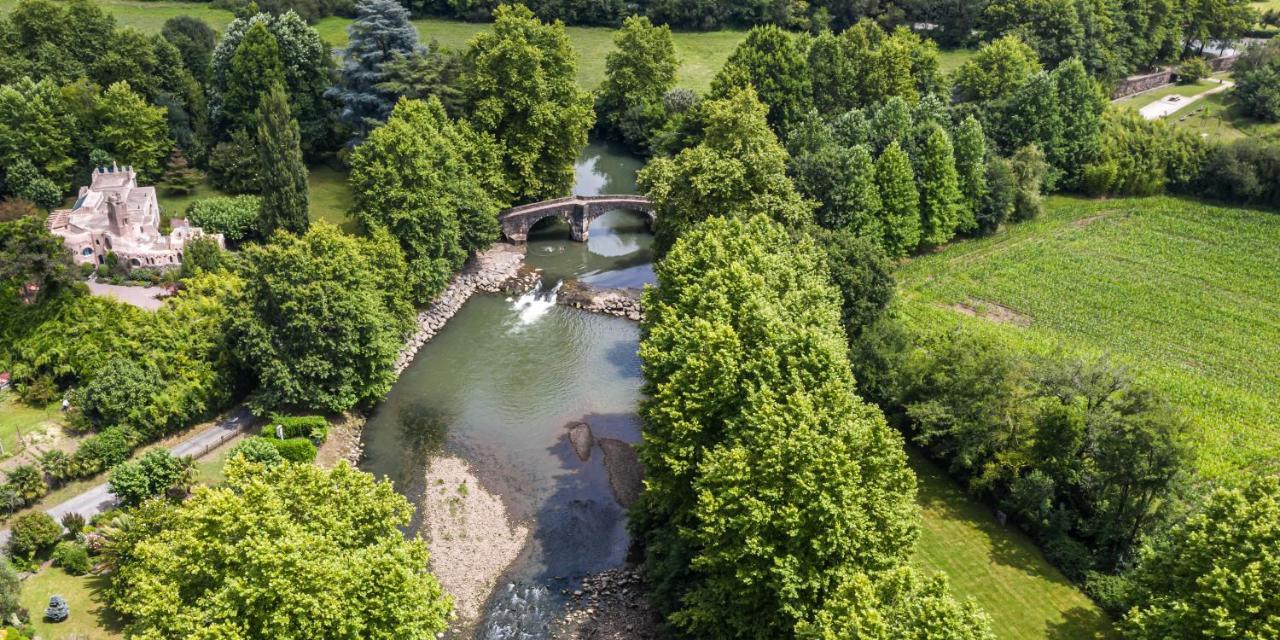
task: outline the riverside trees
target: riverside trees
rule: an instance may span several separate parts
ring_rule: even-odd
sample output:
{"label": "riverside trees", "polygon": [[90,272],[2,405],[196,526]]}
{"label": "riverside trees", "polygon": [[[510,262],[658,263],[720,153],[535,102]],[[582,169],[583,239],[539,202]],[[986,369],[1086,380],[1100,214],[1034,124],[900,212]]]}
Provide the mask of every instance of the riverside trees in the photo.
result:
{"label": "riverside trees", "polygon": [[[646,490],[633,512],[632,528],[646,543],[646,561],[655,581],[655,599],[673,625],[692,636],[711,638],[785,638],[803,631],[806,637],[840,637],[864,611],[851,594],[878,582],[879,572],[903,571],[919,529],[913,498],[915,484],[898,434],[888,427],[879,412],[857,399],[845,352],[838,298],[827,280],[824,256],[808,239],[794,236],[765,216],[708,219],[686,232],[657,267],[659,287],[646,290],[644,334],[640,349],[647,397],[641,410],[646,426],[639,454],[646,467]],[[916,598],[917,588],[895,590],[912,605],[895,606],[887,586],[880,613],[889,629],[912,628],[910,612],[940,607],[952,613],[924,616],[940,629],[957,629],[953,637],[990,638],[984,616],[933,591],[931,600]]]}
{"label": "riverside trees", "polygon": [[601,120],[600,125],[603,130],[620,138],[632,148],[642,152],[651,149],[653,135],[664,127],[667,116],[663,96],[675,85],[675,75],[678,64],[670,29],[666,26],[654,26],[646,17],[631,17],[614,36],[615,50],[610,52],[606,59],[606,79],[600,90],[596,108]]}

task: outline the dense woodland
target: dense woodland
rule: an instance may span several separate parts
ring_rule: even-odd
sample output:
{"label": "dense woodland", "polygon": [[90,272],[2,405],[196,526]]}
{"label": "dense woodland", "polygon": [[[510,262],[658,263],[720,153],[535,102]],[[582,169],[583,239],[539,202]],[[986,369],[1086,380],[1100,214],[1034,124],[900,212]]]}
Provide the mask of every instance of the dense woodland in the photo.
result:
{"label": "dense woodland", "polygon": [[[649,157],[638,184],[656,204],[657,286],[646,291],[642,344],[645,492],[630,517],[653,586],[652,599],[676,638],[993,638],[985,613],[909,563],[918,532],[914,479],[902,447],[910,441],[1038,542],[1047,557],[1117,619],[1127,638],[1274,638],[1280,616],[1280,489],[1273,478],[1209,487],[1193,473],[1178,407],[1108,358],[1030,355],[989,335],[917,325],[894,311],[893,261],[1037,217],[1049,192],[1107,196],[1183,193],[1263,206],[1280,206],[1280,143],[1251,137],[1231,144],[1203,138],[1108,104],[1110,83],[1132,70],[1198,58],[1205,44],[1238,40],[1257,19],[1245,2],[994,0],[987,2],[534,2],[525,6],[380,0],[230,4],[240,16],[219,34],[195,18],[172,18],[158,36],[122,27],[90,0],[24,0],[0,20],[0,357],[25,401],[40,405],[68,397],[73,428],[90,434],[76,450],[12,472],[1,490],[10,504],[35,504],[52,486],[112,469],[112,486],[129,500],[131,523],[102,526],[94,553],[113,568],[108,602],[128,618],[131,637],[431,637],[445,625],[449,602],[427,570],[424,543],[399,536],[411,508],[388,487],[342,466],[330,473],[290,462],[294,454],[255,440],[241,447],[224,486],[169,500],[190,474],[163,456],[122,464],[134,449],[244,400],[257,412],[334,413],[374,405],[393,384],[392,365],[416,312],[436,297],[470,254],[497,240],[496,212],[507,206],[563,195],[572,184],[574,160],[593,129]],[[166,274],[182,291],[154,314],[88,295],[62,244],[45,229],[43,212],[60,205],[97,165],[133,165],[143,180],[190,192],[199,171],[229,196],[199,200],[186,214],[235,248],[193,244],[180,271]],[[672,28],[706,29],[753,26],[704,95],[676,88]],[[1238,62],[1234,95],[1255,118],[1280,119],[1280,49],[1273,43],[1251,49]],[[359,235],[309,220],[308,165],[326,161],[348,171]],[[604,84],[593,94],[576,85],[574,51],[559,20],[618,26]],[[413,13],[496,21],[458,52],[419,41]],[[35,514],[15,522],[15,556],[29,562],[53,553],[59,530]],[[353,15],[349,46],[335,57],[308,22],[330,14]],[[951,75],[939,72],[939,45],[977,45],[977,54]],[[324,617],[280,587],[323,584]],[[263,558],[272,554],[302,563],[301,577]],[[224,541],[243,536],[256,553],[241,553]]]}

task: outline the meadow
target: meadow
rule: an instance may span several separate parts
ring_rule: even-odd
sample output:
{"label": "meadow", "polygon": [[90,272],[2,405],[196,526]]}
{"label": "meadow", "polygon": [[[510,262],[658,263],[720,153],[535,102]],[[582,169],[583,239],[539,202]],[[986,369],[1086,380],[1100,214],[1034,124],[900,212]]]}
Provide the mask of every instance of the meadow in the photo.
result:
{"label": "meadow", "polygon": [[[1163,392],[1185,411],[1199,472],[1211,479],[1276,468],[1280,457],[1280,368],[1280,253],[1280,215],[1166,197],[1091,201],[1054,196],[1041,219],[1008,226],[992,237],[950,245],[938,252],[908,262],[899,269],[902,308],[911,317],[939,328],[961,323],[996,333],[1033,352],[1047,353],[1062,350],[1091,356],[1105,353]],[[1020,321],[1007,323],[1011,311]]]}

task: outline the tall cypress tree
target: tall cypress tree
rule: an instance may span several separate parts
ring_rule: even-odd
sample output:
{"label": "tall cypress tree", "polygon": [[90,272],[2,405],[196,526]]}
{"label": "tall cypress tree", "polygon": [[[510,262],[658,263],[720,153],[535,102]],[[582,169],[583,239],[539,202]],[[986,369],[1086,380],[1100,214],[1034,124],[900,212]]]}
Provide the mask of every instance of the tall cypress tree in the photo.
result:
{"label": "tall cypress tree", "polygon": [[217,120],[225,132],[243,128],[252,132],[261,96],[275,84],[283,84],[285,79],[279,44],[276,38],[268,29],[264,20],[253,24],[246,32],[236,49],[230,63],[227,83]]}
{"label": "tall cypress tree", "polygon": [[883,247],[891,257],[904,257],[919,245],[921,237],[921,227],[919,207],[920,200],[909,158],[896,141],[887,147],[876,162],[876,179],[880,194],[884,238]]}
{"label": "tall cypress tree", "polygon": [[308,172],[302,158],[298,122],[291,117],[288,101],[281,83],[276,83],[261,97],[257,114],[257,137],[260,164],[259,183],[262,193],[258,224],[260,234],[267,237],[277,229],[298,233],[305,232],[309,226]]}
{"label": "tall cypress tree", "polygon": [[1061,144],[1056,147],[1046,149],[1051,164],[1063,171],[1063,183],[1058,186],[1066,188],[1077,188],[1080,184],[1082,169],[1097,159],[1102,149],[1102,115],[1107,103],[1104,93],[1098,84],[1089,74],[1079,59],[1073,58],[1063,63],[1053,72],[1056,82],[1059,112],[1062,124]]}
{"label": "tall cypress tree", "polygon": [[929,126],[917,158],[916,172],[919,177],[921,204],[920,210],[923,227],[923,241],[930,244],[939,245],[949,241],[954,235],[961,222],[961,210],[962,195],[960,191],[953,148],[950,138],[938,124]]}
{"label": "tall cypress tree", "polygon": [[985,202],[988,190],[986,178],[986,138],[980,123],[973,116],[969,116],[957,127],[954,137],[954,149],[956,170],[958,175],[960,191],[963,195],[962,206],[958,230],[967,232],[977,228],[977,213]]}

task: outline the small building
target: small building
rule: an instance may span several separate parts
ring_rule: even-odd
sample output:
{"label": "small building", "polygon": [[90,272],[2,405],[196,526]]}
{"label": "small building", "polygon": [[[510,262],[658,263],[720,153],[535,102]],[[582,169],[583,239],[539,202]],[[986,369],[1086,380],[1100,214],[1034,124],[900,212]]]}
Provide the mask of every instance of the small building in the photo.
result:
{"label": "small building", "polygon": [[52,233],[61,236],[78,264],[105,265],[108,253],[114,253],[120,262],[129,267],[170,268],[181,264],[185,245],[190,240],[207,235],[224,248],[224,240],[221,234],[204,234],[201,228],[191,226],[183,219],[173,219],[170,234],[162,235],[159,228],[160,214],[155,187],[138,187],[133,167],[113,167],[96,168],[92,173],[90,185],[81,188],[77,200],[71,209],[54,210],[49,216],[48,226]]}
{"label": "small building", "polygon": [[0,372],[0,391],[7,389],[10,385],[11,381],[11,374],[8,372]]}

